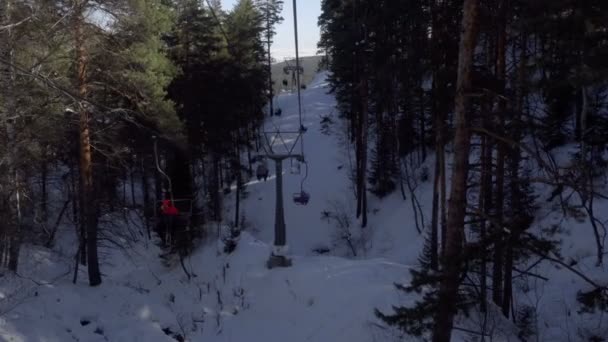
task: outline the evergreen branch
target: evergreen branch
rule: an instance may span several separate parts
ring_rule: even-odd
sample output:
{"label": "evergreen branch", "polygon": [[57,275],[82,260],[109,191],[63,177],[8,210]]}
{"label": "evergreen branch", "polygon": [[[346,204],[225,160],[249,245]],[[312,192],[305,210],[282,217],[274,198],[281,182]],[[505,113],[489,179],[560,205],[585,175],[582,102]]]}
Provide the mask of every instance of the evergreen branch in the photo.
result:
{"label": "evergreen branch", "polygon": [[29,21],[34,17],[32,16],[28,16],[30,17],[27,17],[18,22],[11,24],[3,26],[0,26],[0,31],[9,30],[16,27],[21,25]]}
{"label": "evergreen branch", "polygon": [[[515,267],[514,267],[511,269],[517,272],[521,274],[519,275],[526,275],[541,279],[541,280],[548,281],[549,281],[549,278],[533,273],[524,270],[520,270]],[[515,278],[514,276],[513,278]]]}
{"label": "evergreen branch", "polygon": [[[560,258],[551,256],[547,253],[545,253],[536,248],[532,246],[526,246],[530,251],[545,259],[555,263],[567,269],[578,276],[586,282],[592,286],[597,289],[608,289],[608,285],[601,285],[596,282],[585,275],[585,274],[564,262]],[[535,238],[532,234],[528,234],[531,238]]]}
{"label": "evergreen branch", "polygon": [[[30,71],[21,66],[1,58],[0,59],[0,63],[12,67],[17,71],[29,76],[39,81],[75,102],[85,103],[103,110],[111,114],[117,113],[130,114],[142,114],[135,111],[124,108],[113,108],[83,97],[59,85],[47,77]],[[138,127],[148,131],[152,134],[162,137],[165,141],[173,142],[173,139],[163,134],[159,130],[143,125],[127,115],[120,117],[125,121],[133,124]]]}

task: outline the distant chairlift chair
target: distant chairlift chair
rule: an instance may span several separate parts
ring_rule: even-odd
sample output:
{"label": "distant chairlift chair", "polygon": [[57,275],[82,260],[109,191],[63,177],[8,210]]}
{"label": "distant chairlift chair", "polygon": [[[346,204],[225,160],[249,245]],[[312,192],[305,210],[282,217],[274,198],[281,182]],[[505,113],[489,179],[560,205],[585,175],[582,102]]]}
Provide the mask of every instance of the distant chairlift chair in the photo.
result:
{"label": "distant chairlift chair", "polygon": [[300,205],[307,205],[310,199],[310,194],[304,190],[304,183],[308,176],[308,164],[303,160],[298,161],[292,164],[292,173],[300,174],[301,169],[301,165],[304,165],[305,170],[305,174],[301,181],[300,192],[294,193],[293,198],[294,203]]}
{"label": "distant chairlift chair", "polygon": [[298,193],[294,193],[293,196],[293,202],[299,205],[307,205],[309,201],[310,197],[309,193],[308,193],[303,190],[302,190]]}

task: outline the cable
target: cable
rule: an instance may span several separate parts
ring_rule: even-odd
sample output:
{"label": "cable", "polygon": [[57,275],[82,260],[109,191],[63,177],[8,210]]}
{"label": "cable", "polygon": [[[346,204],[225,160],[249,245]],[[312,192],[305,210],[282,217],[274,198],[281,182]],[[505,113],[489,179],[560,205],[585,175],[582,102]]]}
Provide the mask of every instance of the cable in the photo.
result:
{"label": "cable", "polygon": [[304,132],[304,127],[302,121],[301,91],[300,67],[299,52],[298,32],[297,13],[297,0],[293,0],[294,29],[295,44],[296,60],[296,81],[297,85],[298,107],[299,120],[301,136],[300,142],[302,158],[304,158],[304,141],[303,136]]}
{"label": "cable", "polygon": [[226,41],[228,51],[234,56],[235,55],[233,50],[232,49],[232,45],[225,30],[224,29],[223,25],[219,19],[219,18],[210,3],[209,0],[205,0],[212,15],[217,23],[220,30]]}
{"label": "cable", "polygon": [[155,161],[157,169],[168,181],[170,198],[173,205],[174,201],[172,189],[172,182],[170,177],[161,169],[159,161],[158,154],[157,141],[156,136],[153,137],[154,141],[154,149]]}
{"label": "cable", "polygon": [[300,127],[302,127],[302,122],[301,99],[301,88],[300,71],[299,52],[298,35],[297,12],[297,0],[293,0],[293,4],[294,26],[295,44],[296,60],[296,79],[298,90],[297,88],[298,100],[298,107],[299,119]]}

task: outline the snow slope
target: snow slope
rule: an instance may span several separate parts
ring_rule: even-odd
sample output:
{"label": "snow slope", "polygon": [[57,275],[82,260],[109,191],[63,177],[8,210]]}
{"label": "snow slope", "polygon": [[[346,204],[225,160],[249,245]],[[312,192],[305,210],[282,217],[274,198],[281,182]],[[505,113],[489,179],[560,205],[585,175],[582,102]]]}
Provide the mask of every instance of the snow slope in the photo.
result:
{"label": "snow slope", "polygon": [[[359,262],[329,257],[295,257],[295,267],[270,271],[263,266],[270,250],[267,245],[245,233],[240,238],[238,250],[232,255],[219,254],[214,246],[208,246],[195,254],[188,263],[197,276],[189,282],[179,267],[170,271],[159,265],[152,252],[148,258],[138,258],[137,266],[124,276],[107,278],[100,288],[91,288],[82,283],[71,285],[66,278],[31,289],[19,304],[0,318],[0,339],[7,341],[173,341],[162,330],[167,329],[194,341],[369,341],[373,319],[370,309],[375,306],[387,307],[393,301],[397,300],[391,284],[407,273],[403,266],[382,260]],[[2,293],[6,294],[11,287],[20,292],[33,285],[27,279],[13,279],[12,283],[3,282]],[[50,256],[44,251],[38,251],[32,254],[44,260]]]}
{"label": "snow slope", "polygon": [[[91,288],[86,285],[86,272],[81,268],[77,285],[71,284],[73,252],[67,248],[67,254],[32,246],[24,248],[20,275],[0,277],[0,340],[17,342],[86,341],[169,341],[185,339],[189,341],[356,341],[391,340],[392,332],[377,328],[377,321],[373,313],[374,308],[389,309],[391,304],[399,302],[399,293],[394,290],[394,282],[407,282],[410,272],[405,264],[382,258],[346,259],[338,256],[314,255],[311,249],[332,244],[332,225],[321,219],[321,212],[328,208],[328,201],[346,201],[352,198],[345,167],[338,171],[338,166],[344,164],[334,135],[323,135],[320,130],[320,115],[331,114],[335,101],[327,92],[325,75],[319,75],[302,95],[306,113],[304,123],[308,128],[304,144],[310,172],[305,186],[312,196],[309,206],[297,206],[290,201],[291,194],[299,190],[301,177],[289,174],[289,162],[285,166],[286,220],[294,266],[289,268],[269,270],[265,267],[273,239],[274,177],[263,183],[251,182],[248,187],[249,195],[242,207],[250,228],[242,233],[236,251],[229,255],[220,252],[222,244],[210,240],[186,261],[187,268],[197,276],[189,281],[178,264],[170,268],[161,265],[158,255],[160,251],[152,242],[140,243],[125,251],[106,249],[102,272],[106,275],[101,287]],[[282,94],[277,101],[285,114],[268,122],[269,128],[297,129],[299,122],[297,118],[295,95]],[[70,229],[66,230],[63,245],[71,244]],[[233,198],[228,196],[226,200],[228,215]],[[338,121],[334,112],[335,127]]]}
{"label": "snow slope", "polygon": [[[270,253],[274,232],[275,183],[274,166],[269,162],[271,175],[266,182],[250,181],[241,208],[246,224],[235,251],[229,255],[221,252],[222,244],[211,239],[187,260],[186,267],[197,276],[188,280],[178,263],[169,268],[160,264],[158,248],[151,242],[142,241],[125,251],[105,249],[104,283],[98,288],[87,287],[85,271],[81,270],[77,285],[71,284],[73,247],[71,228],[66,228],[59,249],[50,250],[31,246],[24,248],[20,276],[0,276],[0,340],[20,342],[85,341],[173,341],[177,340],[221,342],[246,341],[280,342],[287,341],[352,342],[391,341],[399,338],[393,330],[382,328],[373,314],[374,307],[389,312],[392,305],[412,305],[418,297],[401,294],[392,284],[409,282],[409,268],[416,265],[422,248],[423,236],[417,232],[410,194],[403,200],[399,191],[382,200],[369,196],[369,226],[362,231],[354,219],[353,192],[349,179],[348,149],[342,144],[344,128],[334,109],[335,99],[327,93],[326,74],[319,74],[303,93],[304,152],[310,171],[303,187],[312,195],[308,206],[295,205],[291,200],[292,193],[299,192],[303,175],[291,175],[289,162],[284,163],[284,186],[287,238],[294,264],[291,268],[267,270],[265,264]],[[588,331],[608,337],[608,327],[601,315],[577,315],[576,291],[589,288],[580,278],[547,262],[542,262],[529,271],[546,276],[549,280],[520,277],[515,281],[516,308],[528,305],[535,308],[538,341],[586,341],[583,337]],[[593,242],[588,222],[564,219],[551,209],[556,203],[547,203],[538,213],[535,232],[556,223],[567,231],[562,254],[577,261],[576,267],[598,282],[608,282],[608,271],[593,265]],[[282,109],[282,116],[267,119],[265,130],[297,130],[300,124],[297,114],[297,95],[283,93],[276,98],[276,105]],[[335,223],[322,219],[325,211],[345,213],[356,244],[356,257],[345,244]],[[510,324],[498,318],[489,323],[495,334],[492,341],[518,341]],[[431,210],[432,183],[420,180],[415,191],[422,211],[428,218]],[[225,197],[226,218],[233,218],[234,198],[232,194]],[[596,201],[596,211],[605,221],[608,210],[607,201]],[[474,329],[477,318],[474,313],[469,321],[457,321],[457,326]],[[434,159],[431,155],[417,171],[433,168]],[[537,186],[536,191],[544,199],[553,189]],[[329,115],[333,124],[323,126],[320,117]],[[457,341],[474,341],[465,334],[458,333]],[[284,140],[289,143],[295,136],[285,135]],[[416,341],[412,337],[399,340]]]}
{"label": "snow slope", "polygon": [[[303,184],[303,189],[312,195],[308,206],[296,205],[291,199],[293,194],[299,192],[305,172],[299,175],[291,174],[290,161],[283,162],[284,173],[283,177],[288,246],[295,255],[314,255],[314,249],[325,247],[333,250],[335,241],[335,224],[321,218],[324,211],[342,211],[354,218],[354,191],[349,177],[350,163],[343,141],[345,133],[344,123],[338,117],[335,100],[328,92],[327,73],[319,73],[302,94],[302,124],[308,129],[304,135],[303,153],[308,164],[308,175]],[[395,262],[415,264],[421,248],[422,239],[415,228],[411,203],[402,200],[398,192],[381,201],[373,196],[369,196],[369,228],[365,233],[362,251],[366,257],[385,257]],[[249,183],[247,189],[250,194],[240,209],[259,239],[272,244],[274,233],[275,187],[274,163],[269,160],[270,177],[266,183],[255,180]],[[276,97],[275,105],[283,110],[282,116],[269,119],[265,125],[265,131],[298,131],[297,94],[284,93]],[[423,211],[430,212],[432,182],[421,183],[418,191]],[[301,153],[300,143],[295,141],[296,134],[283,134],[288,150],[296,142],[294,152]],[[324,116],[329,116],[333,122],[324,129],[320,119]],[[284,145],[280,139],[275,139],[275,151],[283,151]],[[228,206],[226,217],[233,217],[232,206]],[[337,248],[334,254],[347,255],[346,251]],[[359,229],[354,219],[350,224],[354,231]],[[272,142],[273,134],[268,134],[268,141]],[[231,196],[226,199],[227,203],[234,202]],[[432,165],[432,158],[426,161],[428,165]]]}

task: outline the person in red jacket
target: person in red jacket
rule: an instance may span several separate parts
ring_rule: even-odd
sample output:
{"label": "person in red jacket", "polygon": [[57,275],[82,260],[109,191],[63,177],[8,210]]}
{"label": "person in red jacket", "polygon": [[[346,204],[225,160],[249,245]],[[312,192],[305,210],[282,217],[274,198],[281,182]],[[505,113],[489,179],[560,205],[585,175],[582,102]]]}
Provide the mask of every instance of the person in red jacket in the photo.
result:
{"label": "person in red jacket", "polygon": [[175,207],[170,199],[164,199],[160,207],[162,216],[162,220],[164,228],[161,234],[161,239],[164,245],[168,243],[173,234],[174,218],[179,215],[179,210]]}
{"label": "person in red jacket", "polygon": [[161,207],[161,211],[163,215],[170,216],[176,216],[179,214],[179,210],[174,206],[171,200],[167,199],[166,199],[162,201]]}

